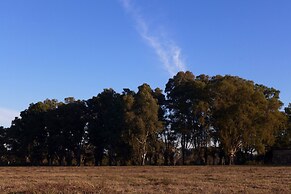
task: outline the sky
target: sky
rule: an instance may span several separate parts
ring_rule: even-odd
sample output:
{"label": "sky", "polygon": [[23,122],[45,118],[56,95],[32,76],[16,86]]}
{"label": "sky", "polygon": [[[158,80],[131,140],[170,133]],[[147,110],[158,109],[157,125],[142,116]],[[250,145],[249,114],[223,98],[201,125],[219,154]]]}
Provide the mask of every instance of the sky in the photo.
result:
{"label": "sky", "polygon": [[66,97],[72,97],[85,100],[97,95],[105,88],[112,88],[119,92],[126,88],[134,90],[143,83],[147,83],[153,88],[159,87],[163,90],[168,80],[179,71],[189,70],[195,75],[206,74],[211,76],[231,74],[242,77],[281,91],[281,101],[287,106],[291,99],[290,75],[291,69],[291,1],[287,0],[276,1],[272,0],[158,0],[45,0],[41,1],[37,0],[0,0],[0,7],[0,125],[8,127],[15,116],[19,116],[19,112],[26,109],[30,103],[35,103],[49,98],[61,101]]}

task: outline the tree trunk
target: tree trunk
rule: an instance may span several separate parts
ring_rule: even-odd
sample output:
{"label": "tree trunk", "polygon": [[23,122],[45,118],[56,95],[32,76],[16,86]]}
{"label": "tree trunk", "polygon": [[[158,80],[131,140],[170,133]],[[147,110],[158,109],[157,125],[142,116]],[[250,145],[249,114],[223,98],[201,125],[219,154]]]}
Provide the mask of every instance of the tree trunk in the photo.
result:
{"label": "tree trunk", "polygon": [[77,148],[76,155],[77,166],[80,166],[81,164],[81,145],[79,144]]}
{"label": "tree trunk", "polygon": [[205,165],[208,165],[208,148],[206,144],[204,152],[204,156],[205,160],[204,161]]}
{"label": "tree trunk", "polygon": [[72,155],[69,151],[68,153],[67,151],[65,159],[66,163],[66,166],[72,166],[72,158],[73,160]]}
{"label": "tree trunk", "polygon": [[182,139],[182,143],[181,141],[182,145],[181,144],[182,147],[182,164],[185,165],[185,136],[183,133]]}
{"label": "tree trunk", "polygon": [[229,153],[229,165],[234,165],[234,159],[235,153],[232,149]]}
{"label": "tree trunk", "polygon": [[48,166],[51,166],[52,164],[52,159],[51,155],[49,155],[47,156]]}
{"label": "tree trunk", "polygon": [[60,167],[61,166],[65,165],[63,163],[63,156],[60,156],[58,159]]}
{"label": "tree trunk", "polygon": [[147,153],[146,148],[146,144],[144,144],[142,150],[142,161],[141,165],[143,165],[144,167],[146,158]]}
{"label": "tree trunk", "polygon": [[101,148],[97,149],[99,148],[95,148],[94,155],[95,162],[95,166],[101,166],[102,165],[103,153],[103,149]]}
{"label": "tree trunk", "polygon": [[167,148],[164,153],[164,165],[169,165],[169,152]]}

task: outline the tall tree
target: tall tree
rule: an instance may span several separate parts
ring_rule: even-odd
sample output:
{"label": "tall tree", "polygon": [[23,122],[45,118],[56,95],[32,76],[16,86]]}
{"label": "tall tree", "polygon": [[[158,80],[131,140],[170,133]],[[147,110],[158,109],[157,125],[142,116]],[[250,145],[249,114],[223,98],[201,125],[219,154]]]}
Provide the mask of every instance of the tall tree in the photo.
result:
{"label": "tall tree", "polygon": [[104,154],[106,151],[108,158],[109,165],[116,164],[117,156],[119,152],[119,147],[121,136],[123,124],[123,113],[122,100],[121,96],[112,89],[106,89],[97,96],[87,101],[89,113],[89,120],[88,124],[89,140],[91,144],[95,146],[95,165],[101,165]]}
{"label": "tall tree", "polygon": [[9,141],[8,145],[10,148],[12,153],[16,155],[21,159],[21,163],[23,164],[27,163],[36,165],[43,164],[43,161],[45,158],[47,147],[46,143],[47,133],[47,129],[45,121],[45,117],[47,112],[55,108],[56,100],[50,100],[48,99],[43,102],[39,102],[34,104],[30,104],[29,108],[21,112],[20,117],[15,119],[12,123],[12,125],[7,132],[9,137]]}
{"label": "tall tree", "polygon": [[5,127],[0,126],[0,164],[4,164],[4,161],[7,160],[7,148],[5,146],[7,143],[6,139],[7,137],[7,129],[3,128]]}
{"label": "tall tree", "polygon": [[279,148],[291,148],[291,103],[289,103],[288,107],[285,108],[286,119],[287,121],[286,126],[284,127],[278,132],[275,146]]}
{"label": "tall tree", "polygon": [[66,142],[61,145],[66,149],[66,157],[67,165],[72,165],[72,159],[74,158],[76,159],[76,163],[79,167],[81,164],[81,155],[82,147],[84,144],[85,129],[86,123],[87,122],[85,117],[86,111],[86,106],[84,101],[76,100],[74,98],[70,97],[65,99],[65,104],[60,105],[58,108],[58,116],[60,119],[60,127],[59,129],[62,134],[64,142]]}
{"label": "tall tree", "polygon": [[168,101],[167,105],[169,110],[169,118],[171,121],[170,126],[176,133],[179,137],[180,142],[182,150],[182,163],[185,164],[186,150],[190,144],[191,138],[191,132],[190,121],[189,117],[191,114],[191,99],[189,95],[189,89],[194,81],[195,77],[192,73],[187,71],[188,72],[180,72],[175,76],[169,80],[166,86],[165,93],[166,91]]}
{"label": "tall tree", "polygon": [[186,151],[188,148],[192,147],[198,150],[198,156],[202,147],[207,147],[210,138],[209,133],[210,126],[209,123],[209,107],[206,87],[208,82],[208,77],[204,75],[199,76],[196,78],[191,72],[187,71],[188,72],[180,72],[175,76],[169,80],[166,86],[166,90],[168,102],[167,105],[168,111],[168,115],[170,122],[170,127],[175,131],[179,138],[182,151],[182,163],[185,164]]}
{"label": "tall tree", "polygon": [[279,110],[281,106],[278,96],[278,91],[272,91],[268,88],[256,85],[251,81],[245,80],[241,78],[232,76],[217,76],[212,78],[210,90],[213,96],[212,109],[213,107],[213,125],[218,134],[221,145],[229,157],[229,164],[234,164],[234,157],[237,151],[243,148],[248,149],[250,148],[260,153],[264,152],[265,146],[273,144],[275,139],[276,132],[284,120]]}
{"label": "tall tree", "polygon": [[151,164],[161,164],[162,161],[165,165],[169,165],[169,154],[170,148],[172,144],[171,138],[168,138],[168,134],[170,136],[167,126],[166,112],[166,98],[163,92],[160,88],[156,88],[153,92],[153,97],[158,100],[157,101],[159,108],[158,114],[159,122],[160,120],[163,126],[162,129],[159,134],[159,138],[154,138],[152,144],[153,142],[153,146],[151,150],[149,155],[151,155],[153,159],[153,162],[150,158]]}
{"label": "tall tree", "polygon": [[128,130],[126,134],[129,142],[132,147],[133,155],[137,163],[141,165],[145,165],[147,155],[149,150],[154,146],[153,143],[157,140],[159,132],[162,130],[162,123],[159,119],[159,111],[158,100],[153,96],[153,92],[149,85],[145,84],[138,87],[138,92],[134,96],[130,94],[124,96],[125,104],[125,119],[127,130]]}

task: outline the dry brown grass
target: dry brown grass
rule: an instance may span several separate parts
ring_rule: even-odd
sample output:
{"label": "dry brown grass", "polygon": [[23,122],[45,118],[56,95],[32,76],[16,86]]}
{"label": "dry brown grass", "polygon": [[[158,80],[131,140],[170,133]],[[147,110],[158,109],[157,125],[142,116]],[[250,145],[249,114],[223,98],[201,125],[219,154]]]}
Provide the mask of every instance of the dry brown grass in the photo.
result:
{"label": "dry brown grass", "polygon": [[246,166],[204,166],[166,167],[154,167],[149,166],[145,167],[0,167],[0,193],[291,193],[291,167],[268,167]]}

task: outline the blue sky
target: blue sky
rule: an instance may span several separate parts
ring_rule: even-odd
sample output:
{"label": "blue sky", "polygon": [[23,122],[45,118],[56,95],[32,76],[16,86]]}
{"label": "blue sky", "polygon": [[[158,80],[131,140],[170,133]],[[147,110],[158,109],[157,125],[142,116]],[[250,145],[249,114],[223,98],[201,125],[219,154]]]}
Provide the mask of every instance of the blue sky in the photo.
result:
{"label": "blue sky", "polygon": [[96,95],[105,88],[112,88],[119,92],[124,88],[136,89],[136,87],[146,82],[154,88],[159,87],[163,89],[169,78],[179,70],[191,70],[196,76],[203,73],[208,75],[225,74],[236,75],[281,90],[281,100],[287,105],[291,100],[291,88],[289,84],[291,69],[291,1],[287,0],[274,1],[270,0],[180,0],[88,0],[84,1],[76,0],[48,0],[44,1],[34,0],[0,0],[0,64],[1,70],[0,125],[8,126],[12,118],[31,103],[41,101],[47,98],[62,100],[66,97],[73,96],[78,99],[88,99]]}

